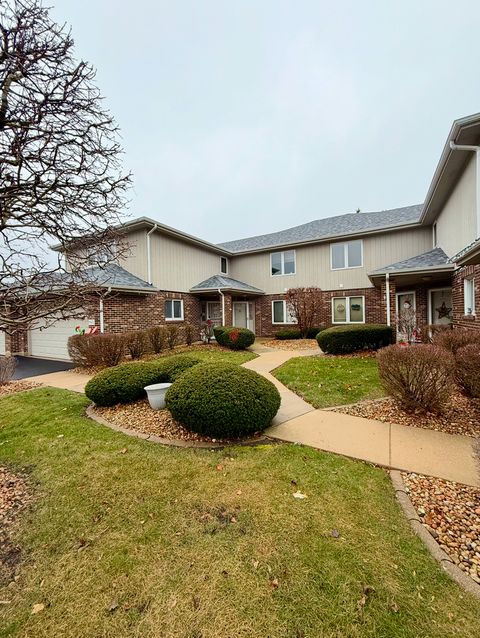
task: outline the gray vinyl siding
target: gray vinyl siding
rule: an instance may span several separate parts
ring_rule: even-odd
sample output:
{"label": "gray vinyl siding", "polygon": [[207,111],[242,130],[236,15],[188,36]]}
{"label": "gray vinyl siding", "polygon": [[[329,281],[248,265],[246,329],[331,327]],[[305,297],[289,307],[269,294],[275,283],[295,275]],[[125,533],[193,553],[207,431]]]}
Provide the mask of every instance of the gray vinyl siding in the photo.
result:
{"label": "gray vinyl siding", "polygon": [[122,249],[122,255],[118,260],[119,265],[129,272],[146,281],[148,276],[146,246],[146,230],[142,229],[128,233],[125,239],[126,245],[125,249]]}
{"label": "gray vinyl siding", "polygon": [[437,246],[443,249],[450,258],[468,245],[478,237],[476,205],[476,157],[473,155],[439,215],[437,219]]}
{"label": "gray vinyl siding", "polygon": [[369,272],[395,262],[415,256],[432,249],[432,229],[428,227],[393,232],[369,236],[363,239],[363,267],[331,271],[330,264],[330,242],[296,248],[296,273],[292,275],[270,276],[270,252],[259,253],[236,257],[230,260],[230,276],[241,281],[245,281],[269,294],[281,293],[290,287],[318,286],[325,290],[356,289],[373,287],[368,277]]}

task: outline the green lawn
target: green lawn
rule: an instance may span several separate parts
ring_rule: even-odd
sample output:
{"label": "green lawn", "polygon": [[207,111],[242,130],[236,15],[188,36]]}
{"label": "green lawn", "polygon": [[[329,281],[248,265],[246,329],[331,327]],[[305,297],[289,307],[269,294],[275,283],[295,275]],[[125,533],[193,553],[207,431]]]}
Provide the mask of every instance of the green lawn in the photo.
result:
{"label": "green lawn", "polygon": [[[190,353],[196,357],[207,362],[224,362],[235,363],[240,365],[259,356],[249,351],[235,351],[224,348],[214,344],[208,345],[195,345],[178,348],[173,351],[167,350],[163,351],[160,356],[170,356],[174,354],[181,354]],[[150,358],[156,358],[151,356]]]}
{"label": "green lawn", "polygon": [[[238,447],[220,451],[171,449],[120,435],[83,417],[87,400],[81,395],[53,389],[40,389],[0,400],[0,463],[28,472],[37,497],[32,507],[21,515],[14,540],[22,547],[23,560],[15,586],[0,589],[0,622],[0,636],[83,638],[201,638],[366,638],[471,638],[478,634],[480,603],[458,588],[436,564],[413,533],[397,505],[387,473],[368,465],[293,445]],[[46,605],[41,613],[31,614],[34,603]],[[298,490],[309,497],[299,501],[291,495]]]}
{"label": "green lawn", "polygon": [[372,357],[319,357],[300,357],[289,360],[273,372],[277,379],[316,408],[323,408],[352,403],[367,399],[379,398],[384,394],[380,384],[376,359]]}

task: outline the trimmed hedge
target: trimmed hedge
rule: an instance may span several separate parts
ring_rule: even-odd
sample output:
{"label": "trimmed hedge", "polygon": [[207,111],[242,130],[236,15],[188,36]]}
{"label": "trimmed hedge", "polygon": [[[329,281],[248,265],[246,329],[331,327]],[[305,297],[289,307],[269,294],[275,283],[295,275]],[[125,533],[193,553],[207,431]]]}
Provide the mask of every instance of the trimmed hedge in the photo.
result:
{"label": "trimmed hedge", "polygon": [[360,325],[349,325],[332,327],[322,331],[316,337],[319,346],[324,353],[331,354],[344,354],[366,349],[376,350],[391,344],[393,337],[393,332],[391,327],[381,324],[364,324]]}
{"label": "trimmed hedge", "polygon": [[438,331],[433,337],[432,342],[437,345],[451,352],[455,355],[459,349],[471,344],[480,345],[480,332],[474,329],[457,328],[455,329]]}
{"label": "trimmed hedge", "polygon": [[[275,334],[275,338],[279,340],[302,339],[302,333],[300,329],[294,328],[287,328],[279,330]],[[305,339],[315,339],[318,334],[323,328],[315,327],[308,329]]]}
{"label": "trimmed hedge", "polygon": [[480,344],[468,344],[458,349],[455,354],[455,376],[458,383],[468,396],[480,398]]}
{"label": "trimmed hedge", "polygon": [[229,326],[214,327],[214,335],[218,344],[234,350],[241,350],[245,349],[254,343],[255,339],[255,334],[251,331],[245,328],[241,328]]}
{"label": "trimmed hedge", "polygon": [[187,355],[178,355],[150,361],[121,364],[103,371],[93,377],[87,384],[85,388],[85,395],[98,406],[111,406],[121,403],[127,403],[138,400],[146,396],[144,387],[153,383],[173,382],[187,370],[201,362],[198,358]]}
{"label": "trimmed hedge", "polygon": [[175,419],[191,431],[215,438],[225,439],[242,437],[263,430],[269,425],[280,407],[280,395],[274,384],[254,371],[233,364],[216,362],[198,365],[188,371],[177,380],[166,393],[166,404]]}
{"label": "trimmed hedge", "polygon": [[83,335],[77,334],[69,337],[67,346],[69,355],[74,364],[78,366],[115,366],[121,362],[125,357],[125,334],[114,334],[104,333],[93,335]]}

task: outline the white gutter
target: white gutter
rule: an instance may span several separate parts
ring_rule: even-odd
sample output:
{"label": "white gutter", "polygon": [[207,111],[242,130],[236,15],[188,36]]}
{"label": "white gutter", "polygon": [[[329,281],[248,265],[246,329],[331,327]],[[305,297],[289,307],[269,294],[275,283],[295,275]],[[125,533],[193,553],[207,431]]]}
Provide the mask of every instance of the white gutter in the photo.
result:
{"label": "white gutter", "polygon": [[224,294],[219,287],[218,292],[222,299],[222,326],[225,326],[225,299]]}
{"label": "white gutter", "polygon": [[147,259],[147,283],[152,284],[152,279],[151,256],[150,235],[158,228],[158,224],[155,223],[151,230],[147,232],[146,237]]}
{"label": "white gutter", "polygon": [[477,230],[477,236],[480,236],[480,146],[468,145],[459,145],[450,140],[450,147],[452,150],[467,151],[475,152],[476,156],[476,208]]}
{"label": "white gutter", "polygon": [[391,326],[391,319],[390,298],[390,280],[389,275],[391,274],[387,272],[385,276],[386,286],[385,291],[386,289],[386,314],[387,326]]}

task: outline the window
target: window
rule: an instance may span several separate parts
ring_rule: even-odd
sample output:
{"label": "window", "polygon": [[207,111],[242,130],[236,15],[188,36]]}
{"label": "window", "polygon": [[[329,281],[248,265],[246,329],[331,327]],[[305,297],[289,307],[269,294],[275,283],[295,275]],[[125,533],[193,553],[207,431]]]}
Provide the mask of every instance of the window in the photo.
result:
{"label": "window", "polygon": [[293,324],[297,323],[295,317],[291,314],[290,309],[285,300],[276,300],[272,302],[272,324]]}
{"label": "window", "polygon": [[295,274],[296,271],[295,266],[295,250],[290,250],[281,252],[271,253],[271,275],[284,275]]}
{"label": "window", "polygon": [[333,323],[364,323],[365,320],[364,315],[364,296],[359,296],[357,297],[338,297],[332,298],[332,319]]}
{"label": "window", "polygon": [[115,259],[116,255],[116,245],[114,244],[108,246],[106,245],[96,245],[94,244],[87,247],[85,251],[88,265],[102,265],[110,262]]}
{"label": "window", "polygon": [[437,246],[437,222],[433,222],[435,223],[432,226],[432,234],[433,248],[436,248]]}
{"label": "window", "polygon": [[228,262],[227,258],[223,257],[220,258],[221,262],[220,267],[220,272],[223,274],[227,274],[228,272]]}
{"label": "window", "polygon": [[353,241],[331,244],[331,270],[361,267],[363,264],[363,244],[362,240],[353,240]]}
{"label": "window", "polygon": [[183,320],[183,299],[167,299],[165,302],[165,319],[168,321],[175,321]]}
{"label": "window", "polygon": [[474,279],[464,279],[464,311],[465,315],[475,315],[475,292]]}

